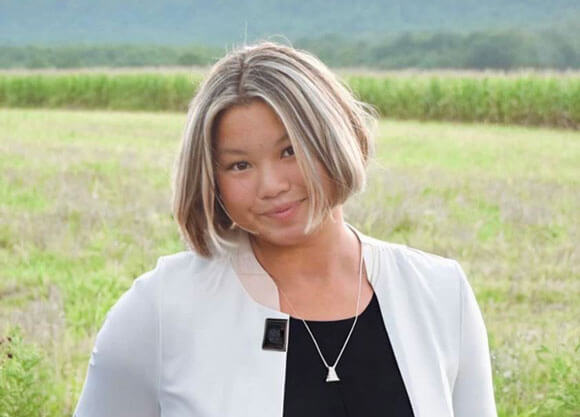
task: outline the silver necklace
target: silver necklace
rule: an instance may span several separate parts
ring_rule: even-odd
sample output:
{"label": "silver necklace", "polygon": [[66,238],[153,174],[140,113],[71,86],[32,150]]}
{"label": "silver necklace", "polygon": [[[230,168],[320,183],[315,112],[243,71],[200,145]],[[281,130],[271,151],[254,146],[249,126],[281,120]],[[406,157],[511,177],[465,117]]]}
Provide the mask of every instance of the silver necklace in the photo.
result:
{"label": "silver necklace", "polygon": [[[336,360],[332,366],[329,366],[323,355],[315,338],[309,327],[304,319],[301,319],[304,324],[314,343],[321,359],[328,370],[326,382],[336,382],[341,380],[336,373],[336,367],[343,353],[353,331],[358,318],[358,312],[361,292],[362,274],[363,255],[362,252],[362,242],[361,244],[361,248],[359,270],[359,281],[358,294],[354,321],[340,352]],[[287,301],[295,316],[298,317],[290,301],[281,288],[279,289]]]}

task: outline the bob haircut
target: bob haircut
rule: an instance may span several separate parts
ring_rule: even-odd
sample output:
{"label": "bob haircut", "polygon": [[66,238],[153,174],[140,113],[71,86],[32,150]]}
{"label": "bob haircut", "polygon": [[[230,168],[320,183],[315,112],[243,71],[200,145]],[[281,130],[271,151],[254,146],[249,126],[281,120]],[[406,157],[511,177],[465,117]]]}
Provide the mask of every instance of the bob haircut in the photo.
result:
{"label": "bob haircut", "polygon": [[[255,100],[262,100],[272,108],[286,129],[306,185],[310,203],[305,233],[309,233],[323,221],[334,206],[344,203],[350,196],[364,189],[366,182],[366,169],[372,149],[371,133],[376,123],[376,113],[372,107],[355,99],[349,88],[345,85],[319,60],[307,52],[272,42],[263,42],[253,45],[244,46],[228,53],[213,66],[189,106],[187,120],[173,174],[173,213],[182,237],[190,249],[207,258],[224,253],[227,246],[236,247],[236,224],[230,219],[221,202],[215,176],[215,131],[222,115],[233,106],[245,105]],[[316,162],[322,163],[334,187],[332,196],[326,196],[316,172]]]}

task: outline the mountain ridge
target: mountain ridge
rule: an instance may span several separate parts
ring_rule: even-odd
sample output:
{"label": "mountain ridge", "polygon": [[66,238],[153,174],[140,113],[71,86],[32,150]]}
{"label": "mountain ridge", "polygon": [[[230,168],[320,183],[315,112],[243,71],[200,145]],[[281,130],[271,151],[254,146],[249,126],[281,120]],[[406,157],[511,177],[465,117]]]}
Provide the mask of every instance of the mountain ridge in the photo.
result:
{"label": "mountain ridge", "polygon": [[576,0],[553,0],[549,2],[522,0],[490,0],[483,2],[472,0],[441,0],[435,3],[427,0],[402,1],[398,0],[334,0],[330,8],[328,0],[291,1],[271,0],[218,0],[211,2],[172,0],[161,2],[150,0],[103,0],[97,3],[86,0],[22,0],[0,2],[0,45],[55,45],[120,43],[174,45],[198,44],[216,46],[225,46],[267,38],[295,40],[302,38],[314,38],[328,34],[338,34],[352,38],[371,38],[377,35],[419,31],[452,31],[465,33],[469,31],[514,28],[534,30],[557,26],[580,17],[580,3]]}

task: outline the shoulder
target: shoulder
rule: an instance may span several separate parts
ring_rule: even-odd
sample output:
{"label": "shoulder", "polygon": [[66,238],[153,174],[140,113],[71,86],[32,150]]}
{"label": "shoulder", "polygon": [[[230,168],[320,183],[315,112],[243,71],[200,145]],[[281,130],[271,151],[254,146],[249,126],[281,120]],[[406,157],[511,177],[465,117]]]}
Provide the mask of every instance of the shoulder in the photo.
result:
{"label": "shoulder", "polygon": [[363,241],[369,254],[371,272],[374,280],[381,281],[387,285],[382,287],[400,295],[404,295],[426,305],[430,305],[436,309],[448,310],[449,314],[456,314],[459,308],[461,295],[468,282],[459,263],[454,259],[405,245],[365,236]]}
{"label": "shoulder", "polygon": [[411,271],[421,274],[428,272],[430,276],[447,276],[451,275],[458,276],[460,267],[457,261],[454,259],[398,243],[394,243],[363,235],[363,244],[370,248],[375,258],[378,262],[389,262],[400,270]]}
{"label": "shoulder", "polygon": [[97,336],[102,345],[116,345],[118,340],[124,340],[124,344],[120,346],[113,353],[129,358],[133,358],[132,349],[138,346],[146,346],[153,348],[160,332],[159,323],[165,301],[163,296],[174,288],[178,293],[191,284],[192,278],[209,265],[213,265],[212,261],[206,259],[191,251],[184,251],[158,257],[154,267],[135,278],[129,288],[125,290],[109,310]]}
{"label": "shoulder", "polygon": [[215,281],[219,276],[223,275],[225,269],[228,264],[224,257],[206,258],[193,251],[183,251],[162,256],[158,260],[157,269],[154,280],[158,280],[163,293],[170,297],[178,296],[190,291],[195,292],[205,287],[215,285]]}
{"label": "shoulder", "polygon": [[182,251],[171,254],[163,255],[158,258],[158,265],[160,264],[165,272],[170,271],[174,272],[186,269],[200,269],[212,262],[214,262],[214,260],[202,257],[202,256],[195,252],[189,250],[187,251]]}
{"label": "shoulder", "polygon": [[215,264],[215,261],[208,260],[191,251],[183,251],[158,257],[154,267],[135,278],[129,288],[125,290],[108,312],[107,317],[114,315],[118,321],[121,315],[129,321],[133,319],[152,323],[153,316],[157,316],[160,309],[161,297],[166,287],[177,281],[186,281],[198,275],[203,269]]}

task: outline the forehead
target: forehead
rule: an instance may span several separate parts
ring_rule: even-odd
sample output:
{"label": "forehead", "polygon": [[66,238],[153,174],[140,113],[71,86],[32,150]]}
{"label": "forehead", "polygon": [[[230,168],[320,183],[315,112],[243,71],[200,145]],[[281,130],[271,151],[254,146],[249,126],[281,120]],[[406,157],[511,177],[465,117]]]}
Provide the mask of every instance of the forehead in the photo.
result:
{"label": "forehead", "polygon": [[238,105],[226,110],[217,123],[215,131],[215,146],[217,151],[220,152],[228,148],[233,148],[244,149],[248,148],[268,146],[273,144],[286,134],[286,130],[281,120],[271,107],[261,100],[255,100],[248,104]]}

